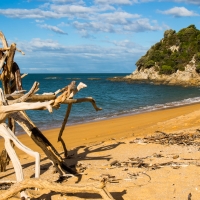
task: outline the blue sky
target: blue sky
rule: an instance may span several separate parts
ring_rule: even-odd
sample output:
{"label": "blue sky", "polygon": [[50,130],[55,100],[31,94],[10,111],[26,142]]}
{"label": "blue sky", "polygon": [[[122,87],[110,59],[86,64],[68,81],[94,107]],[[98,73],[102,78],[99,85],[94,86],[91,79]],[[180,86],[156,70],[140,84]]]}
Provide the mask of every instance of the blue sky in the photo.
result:
{"label": "blue sky", "polygon": [[23,73],[132,73],[136,68],[135,63],[150,47],[163,38],[164,31],[168,29],[179,30],[193,24],[200,30],[200,0],[160,0],[156,1],[152,0],[48,0],[8,0],[6,1],[1,1],[0,12],[0,18],[1,30],[4,34],[9,44],[15,42],[18,48],[25,52],[24,56],[16,52],[15,59]]}

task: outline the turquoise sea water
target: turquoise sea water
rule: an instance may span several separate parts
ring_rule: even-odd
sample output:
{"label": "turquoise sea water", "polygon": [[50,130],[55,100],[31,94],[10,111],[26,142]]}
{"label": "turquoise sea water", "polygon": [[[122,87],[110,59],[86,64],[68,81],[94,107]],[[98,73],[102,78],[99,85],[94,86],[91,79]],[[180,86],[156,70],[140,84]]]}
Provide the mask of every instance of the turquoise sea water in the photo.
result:
{"label": "turquoise sea water", "polygon": [[[45,92],[54,92],[60,88],[62,88],[67,85],[74,79],[77,83],[82,82],[86,84],[87,88],[82,89],[74,98],[93,97],[96,101],[97,105],[103,109],[102,111],[96,112],[90,103],[73,104],[70,116],[68,120],[68,124],[83,123],[90,121],[105,119],[124,115],[133,114],[160,109],[199,102],[200,100],[200,88],[196,87],[187,87],[175,86],[157,85],[142,83],[113,82],[106,80],[109,77],[120,76],[124,76],[128,74],[30,74],[22,79],[24,89],[29,90],[34,82],[37,81],[40,83],[40,89],[37,93],[41,94]],[[62,105],[60,109],[56,110],[52,113],[48,113],[48,111],[27,111],[28,115],[41,130],[60,127],[66,111],[67,105]],[[21,133],[21,129],[18,129],[17,133]]]}

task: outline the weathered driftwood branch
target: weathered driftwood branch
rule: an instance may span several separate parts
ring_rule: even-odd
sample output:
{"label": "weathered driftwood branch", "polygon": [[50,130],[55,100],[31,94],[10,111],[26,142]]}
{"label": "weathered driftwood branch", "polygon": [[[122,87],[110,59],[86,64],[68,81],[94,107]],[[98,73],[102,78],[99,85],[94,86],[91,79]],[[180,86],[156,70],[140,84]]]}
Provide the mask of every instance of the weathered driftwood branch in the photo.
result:
{"label": "weathered driftwood branch", "polygon": [[[56,96],[54,95],[40,95],[36,94],[38,95],[32,95],[32,96],[27,98],[26,102],[35,102],[42,101],[55,100],[56,98]],[[6,94],[5,96],[8,101],[8,102],[12,100],[15,100],[22,97],[24,95],[22,94]]]}
{"label": "weathered driftwood branch", "polygon": [[[28,103],[24,102],[20,103],[16,103],[11,105],[3,105],[3,103],[5,103],[4,95],[2,90],[0,87],[0,136],[4,137],[5,143],[5,148],[11,160],[12,161],[16,176],[17,181],[22,181],[24,178],[22,168],[19,160],[13,148],[12,142],[13,143],[20,149],[26,153],[34,157],[35,157],[35,177],[39,179],[40,171],[40,157],[38,152],[35,152],[30,149],[21,143],[14,134],[4,122],[8,116],[9,113],[12,113],[18,111],[24,110],[41,109],[47,108],[51,113],[52,109],[52,106],[51,108],[52,101],[46,102]],[[27,197],[26,193],[22,191],[21,196],[26,197]]]}
{"label": "weathered driftwood branch", "polygon": [[17,99],[9,102],[9,105],[15,103],[25,102],[28,98],[29,97],[35,93],[39,90],[38,85],[39,87],[39,83],[38,82],[34,82],[33,86],[32,87],[29,91],[30,92],[28,92],[24,95]]}
{"label": "weathered driftwood branch", "polygon": [[4,65],[5,61],[7,57],[7,54],[9,53],[5,53],[1,52],[0,59],[0,71]]}
{"label": "weathered driftwood branch", "polygon": [[61,103],[65,104],[69,104],[72,103],[73,104],[85,102],[89,102],[92,103],[93,106],[96,111],[99,111],[103,109],[101,108],[99,108],[96,104],[95,100],[91,97],[85,97],[87,98],[72,99],[68,99]]}
{"label": "weathered driftwood branch", "polygon": [[55,108],[60,106],[61,103],[66,99],[68,99],[71,93],[76,90],[76,84],[75,86],[76,82],[74,81],[72,81],[69,85],[62,89],[61,90],[62,94],[58,96],[55,100],[54,105],[53,103],[53,107],[55,107]]}
{"label": "weathered driftwood branch", "polygon": [[48,189],[52,191],[63,193],[97,193],[101,195],[103,199],[108,200],[114,200],[110,193],[108,191],[104,183],[102,183],[98,186],[96,187],[92,185],[86,185],[82,186],[74,185],[67,185],[49,182],[44,180],[38,179],[26,179],[21,182],[14,184],[10,189],[6,191],[2,194],[0,194],[0,199],[3,200],[7,200],[7,199],[12,197],[21,191],[22,191],[29,188]]}
{"label": "weathered driftwood branch", "polygon": [[[99,108],[96,104],[95,100],[91,97],[84,97],[86,98],[72,99],[67,99],[62,102],[62,104],[74,104],[79,103],[88,102],[92,103],[93,106],[96,111],[99,111],[103,109],[101,108]],[[45,101],[52,100],[56,99],[56,96],[54,95],[33,95],[30,97],[28,97],[26,101],[28,102]],[[21,96],[23,95],[21,94],[10,94],[5,96],[9,103],[11,99],[12,100],[22,97]]]}
{"label": "weathered driftwood branch", "polygon": [[61,106],[59,105],[67,99],[73,98],[77,92],[81,90],[83,88],[87,87],[84,83],[80,82],[78,86],[76,88],[76,84],[75,86],[76,82],[74,81],[72,81],[71,84],[60,90],[61,93],[62,91],[62,94],[56,98],[54,103],[53,106],[54,107],[56,107],[54,108]]}
{"label": "weathered driftwood branch", "polygon": [[13,62],[12,67],[12,76],[14,77],[13,80],[10,81],[10,83],[11,93],[17,90],[18,91],[22,90],[23,89],[22,86],[21,75],[19,67],[16,62]]}
{"label": "weathered driftwood branch", "polygon": [[58,143],[60,141],[63,147],[65,159],[66,157],[67,159],[68,153],[64,140],[62,138],[62,134],[65,128],[66,124],[68,120],[69,115],[72,107],[72,104],[68,104],[68,106],[64,120],[62,124],[62,126],[59,133],[58,138]]}
{"label": "weathered driftwood branch", "polygon": [[58,140],[59,142],[62,136],[62,134],[63,132],[68,119],[72,106],[72,104],[68,104],[68,106],[64,120],[62,124],[62,126],[59,133],[58,138]]}
{"label": "weathered driftwood branch", "polygon": [[11,141],[13,141],[17,147],[29,155],[35,157],[35,178],[39,178],[40,172],[40,156],[38,152],[35,152],[30,149],[20,142],[16,136],[14,134],[8,127],[5,123],[1,123],[3,124],[0,124],[0,135],[4,138],[5,142],[5,146],[8,153],[11,159],[15,172],[17,181],[22,181],[24,178],[21,165],[19,160],[11,144]]}
{"label": "weathered driftwood branch", "polygon": [[[9,47],[9,51],[8,49],[1,51],[1,59],[0,68],[3,68],[3,70],[1,74],[1,78],[2,84],[4,91],[5,94],[9,94],[14,90],[16,89],[15,85],[18,86],[19,89],[21,85],[21,83],[16,82],[20,80],[19,77],[17,80],[15,76],[20,76],[20,74],[19,69],[15,68],[13,72],[13,62],[16,48],[16,44],[14,43]],[[4,167],[0,169],[6,169],[5,167],[9,162],[9,157],[4,149],[1,154],[1,161],[3,161],[2,165],[4,165]],[[8,44],[4,35],[1,31],[0,34],[0,38],[2,42],[3,46],[3,48],[8,48]],[[15,123],[12,119],[8,118],[8,122],[9,128],[13,131],[15,131]],[[12,82],[13,84],[15,81],[15,84],[13,88],[11,86]]]}
{"label": "weathered driftwood branch", "polygon": [[3,46],[3,48],[6,48],[4,49],[8,48],[8,44],[6,39],[2,31],[0,31],[0,38],[2,42]]}
{"label": "weathered driftwood branch", "polygon": [[[15,128],[13,119],[20,124],[29,135],[35,142],[44,151],[48,158],[52,160],[59,173],[63,175],[67,173],[65,172],[76,173],[67,166],[62,159],[59,154],[43,134],[39,130],[23,111],[22,111],[11,114],[12,120],[8,118],[9,126],[13,131]],[[2,84],[4,89],[4,94],[10,94],[16,90],[22,90],[22,86],[20,72],[19,67],[13,63],[13,61],[16,49],[16,45],[14,42],[9,48],[5,38],[2,32],[0,32],[0,39],[2,39],[4,55],[6,52],[6,62],[2,61],[3,67],[3,71],[1,75]],[[51,95],[49,96],[43,95],[39,97],[39,99],[37,95],[32,95],[31,97],[25,96],[18,100],[17,102],[21,101],[25,101],[27,102],[53,100],[55,104],[55,106],[59,106],[59,104],[64,102],[70,98],[72,98],[78,90],[75,85],[73,81],[69,86],[65,87],[63,91],[64,91],[60,98],[55,95]],[[71,103],[78,103],[82,102],[87,101],[91,102],[94,107],[97,111],[102,109],[97,107],[95,101],[92,99],[83,99],[83,101],[77,100]],[[5,166],[8,161],[5,155],[4,156],[5,150],[0,158],[4,163]],[[10,104],[10,101],[8,101],[8,98],[11,100],[15,100],[12,95],[7,98],[8,104]],[[16,95],[18,98],[22,96]],[[69,104],[70,102],[65,103]],[[49,105],[49,109],[51,108]]]}
{"label": "weathered driftwood branch", "polygon": [[77,173],[67,166],[62,158],[54,147],[49,141],[36,126],[29,118],[26,114],[25,112],[21,111],[20,112],[14,113],[10,115],[25,131],[33,140],[43,151],[47,156],[53,163],[57,170],[61,176],[67,174],[65,173],[70,173],[74,174]]}
{"label": "weathered driftwood branch", "polygon": [[[57,98],[56,99],[53,106],[58,107],[56,106],[60,106],[60,103],[64,102],[66,100],[74,97],[76,93],[80,91],[82,89],[88,86],[83,83],[81,81],[77,87],[75,85],[75,81],[72,81],[70,85],[63,90],[63,89],[60,91],[65,91]],[[61,127],[58,137],[58,142],[60,141],[63,147],[65,157],[67,158],[68,154],[68,153],[64,140],[62,138],[62,134],[65,128],[68,118],[69,117],[72,106],[71,102],[70,104],[68,104],[68,105],[64,120]],[[67,94],[66,92],[67,90]]]}
{"label": "weathered driftwood branch", "polygon": [[[0,60],[0,68],[1,70],[3,66],[8,55],[8,51],[7,50],[3,50],[0,52],[4,52],[3,55],[0,56],[2,56]],[[8,44],[6,39],[3,33],[0,31],[0,38],[2,42],[3,46],[3,48],[8,48]]]}
{"label": "weathered driftwood branch", "polygon": [[[5,123],[1,123],[3,124],[0,124],[0,136],[2,136],[4,138],[5,142],[5,148],[13,164],[14,169],[16,177],[16,180],[19,182],[23,180],[24,178],[22,167],[18,158],[15,151],[14,150],[11,142],[12,142],[20,149],[29,155],[35,157],[35,178],[39,178],[40,172],[40,156],[38,152],[35,152],[30,149],[21,143],[14,134],[8,127]],[[21,193],[21,197],[23,197],[27,198],[28,196],[24,191],[20,191]]]}

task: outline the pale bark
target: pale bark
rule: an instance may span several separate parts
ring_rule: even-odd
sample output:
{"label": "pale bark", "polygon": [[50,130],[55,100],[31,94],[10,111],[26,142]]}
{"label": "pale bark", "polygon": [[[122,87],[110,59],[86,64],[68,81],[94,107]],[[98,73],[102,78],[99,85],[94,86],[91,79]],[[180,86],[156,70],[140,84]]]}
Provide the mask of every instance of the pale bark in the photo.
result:
{"label": "pale bark", "polygon": [[74,174],[77,172],[75,172],[68,167],[67,166],[62,158],[54,147],[49,141],[41,132],[29,118],[23,111],[19,111],[21,112],[17,112],[10,115],[26,132],[33,140],[43,151],[47,156],[53,163],[57,170],[61,176],[70,173]]}
{"label": "pale bark", "polygon": [[66,124],[68,120],[68,116],[69,117],[72,106],[72,104],[68,104],[68,105],[65,117],[60,130],[58,137],[58,142],[62,142],[61,143],[63,147],[65,159],[66,157],[67,159],[68,153],[65,142],[64,141],[62,138],[62,134],[65,128]]}
{"label": "pale bark", "polygon": [[[99,111],[103,109],[99,107],[96,104],[95,100],[91,97],[84,97],[86,98],[72,99],[67,99],[62,102],[62,104],[74,104],[79,103],[88,102],[92,103],[93,106],[96,111]],[[55,100],[56,98],[56,96],[54,95],[33,95],[30,97],[28,97],[26,101],[29,102],[46,101],[51,100]],[[8,101],[10,105],[10,101],[21,97],[23,95],[21,94],[10,94],[5,96]]]}
{"label": "pale bark", "polygon": [[38,85],[39,87],[39,83],[38,82],[34,82],[33,86],[32,87],[29,91],[30,92],[28,92],[24,95],[17,99],[9,102],[9,105],[16,103],[24,102],[31,96],[39,90]]}
{"label": "pale bark", "polygon": [[22,168],[19,160],[11,144],[11,141],[20,149],[29,155],[35,157],[35,178],[39,178],[40,172],[40,156],[38,152],[35,152],[30,149],[20,142],[16,136],[14,134],[8,127],[5,123],[1,123],[3,124],[0,124],[0,137],[1,135],[4,139],[5,141],[5,147],[12,161],[16,176],[16,180],[18,181],[22,181],[24,178]]}
{"label": "pale bark", "polygon": [[114,200],[110,193],[108,191],[104,183],[101,183],[99,186],[89,185],[80,186],[76,184],[76,185],[61,184],[49,182],[44,180],[38,179],[26,179],[21,182],[14,184],[11,188],[0,195],[0,199],[3,200],[7,200],[15,195],[21,191],[22,191],[29,188],[48,189],[49,190],[62,193],[97,193],[101,195],[104,200]]}

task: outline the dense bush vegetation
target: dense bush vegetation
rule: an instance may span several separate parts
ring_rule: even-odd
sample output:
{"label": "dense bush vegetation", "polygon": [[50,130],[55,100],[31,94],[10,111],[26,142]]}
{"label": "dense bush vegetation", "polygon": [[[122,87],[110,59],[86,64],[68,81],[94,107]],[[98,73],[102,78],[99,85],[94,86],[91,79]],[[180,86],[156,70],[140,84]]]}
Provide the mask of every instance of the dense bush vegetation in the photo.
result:
{"label": "dense bush vegetation", "polygon": [[175,71],[174,70],[171,66],[165,65],[161,66],[159,73],[160,72],[162,74],[170,75],[171,74]]}
{"label": "dense bush vegetation", "polygon": [[[164,38],[159,42],[154,45],[147,51],[146,55],[142,56],[136,63],[138,70],[146,68],[150,68],[156,65],[159,66],[159,73],[162,74],[170,74],[175,72],[178,70],[184,71],[186,65],[192,60],[193,56],[195,56],[196,64],[196,70],[199,74],[200,72],[200,30],[196,29],[195,25],[191,25],[186,28],[182,29],[181,29],[177,34],[175,30],[169,29],[171,30],[166,30],[164,34]],[[173,49],[171,48],[172,46],[177,47],[177,49]]]}

